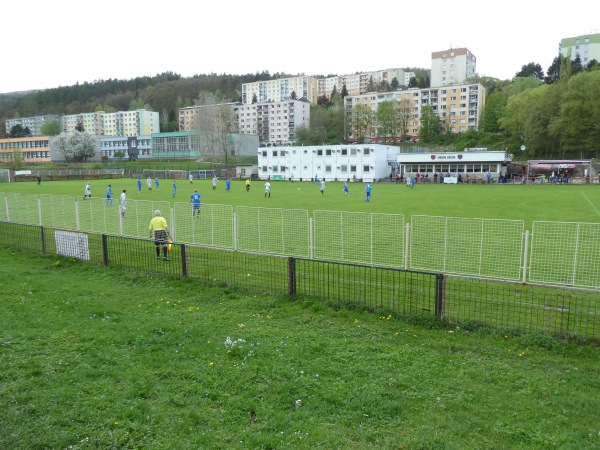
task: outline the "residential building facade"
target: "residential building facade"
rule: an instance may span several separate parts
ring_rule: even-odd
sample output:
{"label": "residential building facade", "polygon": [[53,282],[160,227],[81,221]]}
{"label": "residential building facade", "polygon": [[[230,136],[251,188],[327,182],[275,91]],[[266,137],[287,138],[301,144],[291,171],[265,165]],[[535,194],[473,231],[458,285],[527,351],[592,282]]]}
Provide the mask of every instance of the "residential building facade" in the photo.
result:
{"label": "residential building facade", "polygon": [[476,57],[466,48],[458,48],[435,52],[432,52],[431,63],[430,87],[438,87],[464,83],[466,79],[476,76]]}
{"label": "residential building facade", "polygon": [[382,70],[330,77],[319,79],[318,85],[319,89],[318,93],[319,97],[324,96],[331,97],[334,87],[338,93],[342,92],[344,85],[349,95],[358,95],[366,93],[373,90],[382,83],[392,84],[395,78],[399,86],[408,86],[410,82],[411,77],[415,77],[414,72],[407,72],[399,68],[391,68]]}
{"label": "residential building facade", "polygon": [[34,137],[12,138],[0,139],[0,162],[4,163],[8,163],[17,159],[30,163],[41,162],[50,162],[50,138],[47,136],[32,136]]}
{"label": "residential building facade", "polygon": [[[353,125],[357,105],[367,106],[371,112],[370,121],[371,125],[366,137],[372,139],[382,138],[377,133],[376,113],[379,105],[385,101],[394,101],[400,117],[404,117],[403,124],[399,125],[397,138],[418,138],[421,126],[422,107],[429,105],[447,130],[452,133],[459,133],[469,130],[477,130],[479,126],[479,121],[485,105],[485,88],[479,83],[420,89],[415,88],[390,92],[380,93],[375,92],[359,95],[345,97],[346,122],[350,138],[357,137]],[[394,136],[386,136],[386,138],[394,139]]]}
{"label": "residential building facade", "polygon": [[144,109],[132,111],[121,111],[113,113],[106,113],[102,111],[90,113],[85,113],[63,116],[62,121],[62,130],[66,133],[71,133],[75,131],[77,126],[81,123],[84,131],[97,136],[132,136],[147,135],[160,132],[159,116],[158,112],[152,112]]}
{"label": "residential building facade", "polygon": [[375,180],[388,177],[391,169],[391,163],[395,164],[396,158],[399,152],[399,147],[375,144],[352,144],[348,145],[294,146],[283,146],[258,149],[258,174],[260,179],[306,181],[314,181],[316,176],[318,180],[333,181],[358,181],[371,182]]}
{"label": "residential building facade", "polygon": [[311,76],[302,76],[255,82],[242,84],[242,103],[247,104],[251,104],[255,98],[257,103],[275,102],[284,101],[292,99],[292,93],[294,93],[296,99],[305,99],[312,103],[316,103],[318,95],[318,80]]}
{"label": "residential building facade", "polygon": [[28,127],[30,131],[32,136],[42,136],[43,134],[41,129],[44,124],[48,122],[56,120],[60,122],[61,117],[57,115],[43,115],[41,116],[27,117],[21,118],[7,119],[5,123],[6,133],[9,134],[13,126],[17,125],[21,125],[23,128]]}
{"label": "residential building facade", "polygon": [[564,58],[570,55],[571,59],[575,59],[578,54],[580,56],[581,62],[584,67],[593,59],[600,63],[600,34],[589,34],[568,38],[562,39],[559,46],[559,52]]}
{"label": "residential building facade", "polygon": [[266,103],[246,104],[241,104],[234,107],[240,134],[244,134],[257,135],[261,144],[281,145],[293,143],[295,139],[295,130],[300,126],[310,127],[310,103],[302,100],[289,100]]}

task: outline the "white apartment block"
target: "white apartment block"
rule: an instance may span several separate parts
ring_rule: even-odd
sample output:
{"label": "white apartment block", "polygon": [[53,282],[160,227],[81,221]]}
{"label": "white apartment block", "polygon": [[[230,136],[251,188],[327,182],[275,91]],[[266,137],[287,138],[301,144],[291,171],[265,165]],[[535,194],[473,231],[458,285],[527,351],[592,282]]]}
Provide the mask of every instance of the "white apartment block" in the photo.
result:
{"label": "white apartment block", "polygon": [[382,70],[324,78],[319,80],[319,96],[325,95],[330,98],[334,85],[339,95],[342,91],[344,84],[349,95],[357,95],[369,92],[371,83],[376,87],[384,81],[391,85],[394,77],[400,86],[409,86],[410,78],[415,76],[414,72],[407,72],[402,69],[396,68]]}
{"label": "white apartment block", "polygon": [[465,79],[476,76],[476,57],[466,48],[457,48],[436,52],[432,52],[430,85],[431,87],[450,86],[450,85],[464,83]]}
{"label": "white apartment block", "polygon": [[318,94],[318,83],[317,79],[311,76],[296,76],[298,77],[285,78],[274,80],[260,81],[242,84],[242,103],[247,104],[252,104],[254,97],[258,103],[274,102],[290,100],[293,92],[297,99],[305,98],[311,103],[316,103]]}
{"label": "white apartment block", "polygon": [[142,109],[133,111],[123,111],[112,113],[98,112],[69,115],[63,116],[62,123],[63,132],[70,133],[74,132],[78,124],[82,124],[85,132],[99,136],[132,136],[149,135],[160,132],[159,117],[158,112],[153,112]]}
{"label": "white apartment block", "polygon": [[358,181],[369,182],[389,176],[390,170],[390,162],[395,163],[400,147],[375,144],[350,144],[348,145],[292,146],[271,147],[258,149],[258,167],[259,178],[275,180],[314,181],[316,176],[320,182],[323,178],[326,182],[343,181]]}
{"label": "white apartment block", "polygon": [[[421,115],[423,106],[430,106],[451,133],[457,133],[465,132],[470,129],[477,130],[479,126],[479,121],[485,105],[485,89],[481,84],[456,85],[445,87],[434,87],[421,89],[413,88],[406,90],[382,93],[370,93],[345,97],[345,106],[347,123],[351,124],[353,108],[359,105],[366,105],[372,110],[373,130],[376,130],[375,118],[378,105],[385,101],[395,101],[400,109],[411,113],[408,122],[407,136],[415,138],[419,136]],[[368,137],[377,138],[376,134]],[[403,136],[395,136],[399,138]]]}
{"label": "white apartment block", "polygon": [[43,125],[47,122],[55,120],[60,122],[61,117],[57,115],[41,115],[43,116],[38,116],[21,118],[7,119],[5,123],[5,127],[7,135],[11,131],[12,127],[16,125],[20,125],[24,128],[28,127],[31,133],[31,136],[43,136],[41,129]]}
{"label": "white apartment block", "polygon": [[283,145],[293,143],[295,139],[295,130],[300,126],[310,127],[310,102],[299,100],[288,100],[265,103],[245,104],[238,104],[235,109],[238,124],[239,134],[245,134],[258,135],[261,144]]}
{"label": "white apartment block", "polygon": [[575,59],[578,54],[584,67],[593,59],[600,63],[600,34],[589,34],[580,36],[562,39],[559,48],[559,52],[563,57],[567,57],[570,53],[570,59]]}

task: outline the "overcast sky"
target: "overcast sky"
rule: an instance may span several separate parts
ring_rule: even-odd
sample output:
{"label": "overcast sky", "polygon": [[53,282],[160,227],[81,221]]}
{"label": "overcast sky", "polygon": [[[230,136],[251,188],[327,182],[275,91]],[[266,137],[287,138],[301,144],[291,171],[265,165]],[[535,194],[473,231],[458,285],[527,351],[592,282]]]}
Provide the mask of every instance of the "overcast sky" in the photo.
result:
{"label": "overcast sky", "polygon": [[476,56],[478,75],[509,79],[528,62],[540,63],[545,72],[557,54],[560,39],[591,33],[600,33],[600,0],[583,0],[574,4],[533,0],[494,2],[467,0],[462,3],[434,0],[423,3],[385,0],[378,2],[332,2],[327,0],[281,1],[268,0],[164,1],[103,0],[88,2],[69,0],[32,0],[26,3],[11,1],[5,2],[0,10],[0,41],[3,45],[0,60],[0,93],[62,86],[111,78],[126,79],[172,71],[185,77],[205,73],[245,74],[263,71],[313,75],[342,74],[408,66],[430,68],[431,52],[466,47]]}

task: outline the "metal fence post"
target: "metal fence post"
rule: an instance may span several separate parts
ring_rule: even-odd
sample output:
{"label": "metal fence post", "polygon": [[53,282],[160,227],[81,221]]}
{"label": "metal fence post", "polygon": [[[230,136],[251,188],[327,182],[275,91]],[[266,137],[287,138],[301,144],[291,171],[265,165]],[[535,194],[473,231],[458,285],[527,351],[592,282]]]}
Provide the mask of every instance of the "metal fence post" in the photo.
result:
{"label": "metal fence post", "polygon": [[313,244],[314,246],[313,238],[314,240],[313,234],[313,230],[314,222],[312,218],[310,218],[309,221],[309,259],[314,259]]}
{"label": "metal fence post", "polygon": [[288,292],[291,297],[296,297],[296,259],[293,257],[288,257]]}
{"label": "metal fence post", "polygon": [[110,265],[109,264],[108,250],[107,239],[108,236],[106,234],[102,234],[102,250],[103,264],[106,266]]}
{"label": "metal fence post", "polygon": [[444,315],[445,303],[445,281],[446,277],[442,274],[436,274],[435,302],[435,314],[439,319],[443,319]]}
{"label": "metal fence post", "polygon": [[46,234],[45,229],[42,225],[41,230],[42,249],[42,253],[45,254],[46,254],[47,250],[46,241]]}
{"label": "metal fence post", "polygon": [[4,197],[6,213],[7,222],[10,222],[10,212],[9,208],[8,199],[7,197]]}
{"label": "metal fence post", "polygon": [[404,268],[408,270],[409,268],[410,243],[410,233],[411,227],[410,223],[406,223],[405,242],[405,247],[404,264]]}
{"label": "metal fence post", "polygon": [[527,280],[527,270],[529,254],[528,250],[529,248],[529,231],[525,229],[524,248],[523,265],[522,269],[523,269],[522,281],[524,284]]}
{"label": "metal fence post", "polygon": [[182,274],[183,277],[187,277],[188,275],[187,254],[187,249],[186,245],[182,243],[181,245],[180,243],[181,253]]}
{"label": "metal fence post", "polygon": [[41,226],[43,225],[42,218],[42,210],[41,199],[38,198],[38,215],[39,225]]}
{"label": "metal fence post", "polygon": [[237,236],[237,215],[235,211],[233,214],[233,250],[236,251],[237,251],[238,247]]}
{"label": "metal fence post", "polygon": [[79,212],[79,204],[76,199],[75,202],[75,208],[76,226],[76,230],[79,231],[80,231],[80,227]]}

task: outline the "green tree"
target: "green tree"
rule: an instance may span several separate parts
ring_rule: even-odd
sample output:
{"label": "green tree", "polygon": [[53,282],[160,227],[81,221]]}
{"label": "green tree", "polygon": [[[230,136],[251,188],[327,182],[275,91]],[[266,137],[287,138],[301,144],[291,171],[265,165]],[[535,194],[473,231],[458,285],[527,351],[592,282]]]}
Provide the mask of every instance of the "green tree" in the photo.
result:
{"label": "green tree", "polygon": [[503,91],[498,90],[488,95],[486,99],[482,120],[482,129],[487,132],[500,132],[501,130],[498,120],[503,116],[505,107],[509,96]]}
{"label": "green tree", "polygon": [[342,99],[346,99],[344,98],[349,95],[347,88],[345,84],[345,82],[342,87],[341,94],[340,92],[340,96]]}
{"label": "green tree", "polygon": [[598,152],[600,144],[600,71],[584,72],[569,79],[560,100],[560,114],[549,127],[556,136],[560,136],[565,151],[569,151],[582,158],[591,153]]}
{"label": "green tree", "polygon": [[439,119],[437,115],[433,110],[431,106],[424,106],[421,111],[421,125],[419,133],[421,140],[425,143],[431,142],[440,134],[442,130],[442,126]]}
{"label": "green tree", "polygon": [[77,131],[80,132],[84,132],[85,130],[83,122],[79,121],[78,121],[74,128],[76,132]]}
{"label": "green tree", "polygon": [[42,135],[47,136],[56,136],[61,133],[61,128],[60,124],[58,120],[51,120],[43,123],[41,127],[41,131]]}
{"label": "green tree", "polygon": [[28,126],[24,127],[20,124],[15,124],[17,125],[12,126],[9,133],[9,137],[14,138],[28,137],[32,135],[30,130]]}
{"label": "green tree", "polygon": [[352,134],[357,143],[364,143],[366,138],[372,136],[373,116],[371,108],[366,105],[359,104],[353,107],[351,113]]}
{"label": "green tree", "polygon": [[540,64],[534,63],[532,62],[522,66],[521,70],[515,74],[515,77],[522,77],[524,78],[529,77],[533,77],[541,81],[544,80],[544,72]]}
{"label": "green tree", "polygon": [[391,138],[395,144],[398,134],[398,129],[399,127],[397,102],[393,100],[394,101],[386,101],[379,103],[376,113],[376,118],[378,137],[385,141]]}

